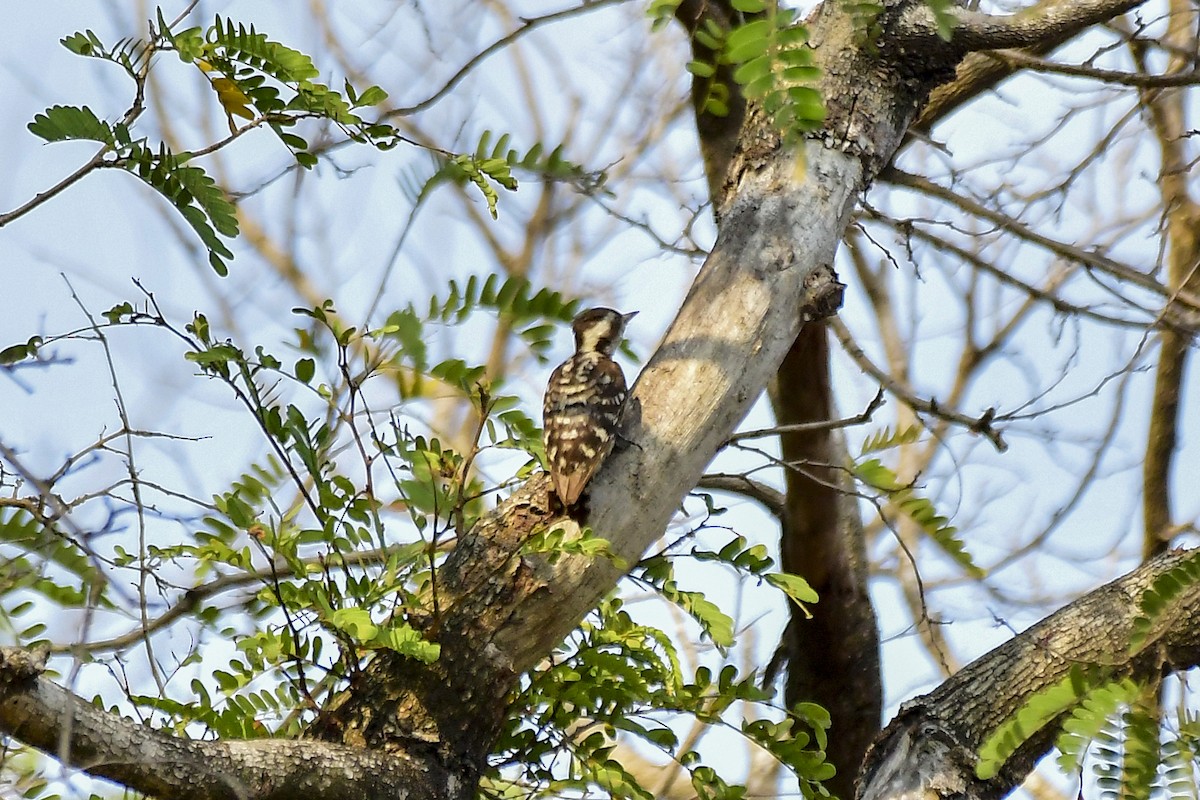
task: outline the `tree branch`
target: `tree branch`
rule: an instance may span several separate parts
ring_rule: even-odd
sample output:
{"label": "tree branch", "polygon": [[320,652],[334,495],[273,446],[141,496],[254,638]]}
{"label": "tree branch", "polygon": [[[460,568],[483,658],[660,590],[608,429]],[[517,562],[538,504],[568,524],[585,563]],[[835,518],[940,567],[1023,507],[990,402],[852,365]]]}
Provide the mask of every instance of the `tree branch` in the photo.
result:
{"label": "tree branch", "polygon": [[46,655],[18,648],[0,648],[0,730],[96,777],[111,779],[137,792],[183,800],[289,800],[296,797],[337,800],[371,800],[380,796],[403,797],[409,800],[455,797],[448,784],[448,776],[429,763],[419,765],[378,752],[319,742],[271,739],[206,741],[187,740],[109,713],[43,677]]}
{"label": "tree branch", "polygon": [[833,430],[863,424],[871,420],[874,414],[885,402],[884,392],[881,388],[862,413],[852,416],[834,420],[821,420],[810,422],[794,423],[779,425],[768,428],[739,432],[729,437],[726,444],[752,439],[791,433],[808,433]]}
{"label": "tree branch", "polygon": [[973,432],[986,436],[999,453],[1007,450],[1007,444],[1003,439],[1001,431],[994,427],[995,409],[988,409],[979,418],[973,418],[938,403],[936,399],[926,400],[918,396],[913,389],[873,363],[856,343],[848,328],[839,319],[831,322],[831,328],[846,354],[867,373],[879,381],[881,385],[912,408],[916,412],[929,414],[960,425]]}
{"label": "tree branch", "polygon": [[735,474],[714,473],[702,476],[696,488],[728,492],[746,497],[758,502],[777,518],[782,518],[785,511],[785,501],[783,493],[771,487],[751,479],[745,475]]}
{"label": "tree branch", "polygon": [[[1011,15],[999,16],[952,7],[949,11],[956,19],[949,45],[960,53],[1006,48],[1036,47],[1047,42],[1060,41],[1092,25],[1106,21],[1139,5],[1146,0],[1078,0],[1070,3],[1046,3],[1035,5]],[[911,2],[905,6],[895,30],[897,42],[901,46],[940,42],[937,21],[928,4]]]}
{"label": "tree branch", "polygon": [[[975,52],[969,55],[957,66],[954,80],[934,90],[911,129],[914,134],[927,133],[939,121],[963,105],[996,85],[1019,70],[1019,65],[994,58],[992,54]],[[1028,55],[1045,55],[1087,28],[1091,23],[1071,27],[1062,27],[1055,36],[1044,36],[1037,44],[1027,48]],[[1074,0],[1043,0],[1022,13],[1049,16],[1069,14],[1080,5]]]}
{"label": "tree branch", "polygon": [[1165,666],[1178,671],[1200,664],[1200,583],[1186,587],[1155,621],[1146,645],[1135,653],[1130,648],[1135,621],[1140,615],[1140,598],[1158,577],[1178,566],[1195,553],[1176,550],[1162,554],[1128,574],[1083,597],[963,668],[931,693],[907,703],[876,741],[860,773],[857,798],[864,800],[955,797],[988,800],[1002,797],[1015,788],[1052,745],[1059,723],[1048,724],[1021,747],[993,780],[979,780],[973,772],[981,744],[1032,696],[1064,679],[1076,665],[1098,665],[1113,679],[1129,676],[1139,680],[1154,680]]}
{"label": "tree branch", "polygon": [[1200,84],[1200,69],[1191,68],[1186,71],[1166,74],[1152,74],[1114,70],[1057,62],[1034,56],[1022,51],[1009,49],[985,53],[987,57],[996,59],[1016,68],[1038,72],[1085,78],[1105,83],[1144,88],[1160,88],[1190,86]]}

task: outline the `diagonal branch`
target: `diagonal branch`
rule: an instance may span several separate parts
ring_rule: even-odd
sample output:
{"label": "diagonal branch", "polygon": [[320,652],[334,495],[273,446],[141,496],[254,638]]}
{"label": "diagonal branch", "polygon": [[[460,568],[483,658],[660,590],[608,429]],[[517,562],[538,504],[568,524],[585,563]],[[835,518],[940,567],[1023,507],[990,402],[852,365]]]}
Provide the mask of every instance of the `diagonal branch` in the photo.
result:
{"label": "diagonal branch", "polygon": [[1008,447],[1002,436],[1002,431],[994,427],[995,409],[989,408],[976,419],[941,404],[935,399],[925,400],[918,395],[915,390],[873,363],[858,345],[847,327],[839,319],[831,322],[831,328],[846,354],[865,372],[880,382],[882,386],[909,406],[916,412],[928,414],[962,426],[971,432],[980,434],[988,438],[998,452],[1004,452]]}
{"label": "diagonal branch", "polygon": [[[992,88],[1021,69],[1018,63],[999,59],[988,53],[972,52],[957,66],[954,80],[934,90],[911,129],[915,134],[928,133],[936,123],[976,97]],[[1037,43],[1026,48],[1025,53],[1035,56],[1047,54],[1094,23],[1060,26],[1054,35],[1043,36]],[[1051,17],[1071,14],[1074,9],[1082,5],[1074,0],[1042,0],[1022,13]]]}
{"label": "diagonal branch", "polygon": [[970,798],[974,800],[998,800],[1016,787],[1051,746],[1061,720],[1035,733],[1008,761],[995,779],[981,780],[973,774],[979,748],[990,735],[1037,692],[1055,685],[1079,665],[1097,665],[1112,679],[1130,676],[1141,681],[1157,678],[1166,665],[1179,671],[1200,663],[1200,584],[1186,587],[1152,625],[1148,645],[1135,652],[1130,649],[1135,620],[1140,616],[1140,598],[1156,579],[1194,556],[1195,552],[1171,551],[1148,561],[1134,571],[1094,591],[969,664],[929,694],[907,703],[878,739],[860,772],[857,798],[861,800],[891,800],[901,798]]}
{"label": "diagonal branch", "polygon": [[137,792],[182,800],[288,800],[292,798],[363,800],[386,796],[425,800],[439,796],[425,793],[426,788],[440,785],[442,797],[454,796],[446,791],[447,774],[432,774],[433,765],[418,766],[383,753],[327,743],[268,739],[232,741],[194,741],[175,736],[109,713],[42,676],[45,655],[18,648],[0,648],[0,730],[91,774],[116,781]]}
{"label": "diagonal branch", "polygon": [[[1038,47],[1048,42],[1061,41],[1088,27],[1108,20],[1141,4],[1146,0],[1077,0],[1067,3],[1040,3],[1006,17],[956,8],[948,10],[956,19],[949,45],[961,53],[1006,48]],[[935,43],[940,39],[937,20],[929,5],[924,3],[911,3],[905,7],[895,31],[900,46],[923,43]]]}
{"label": "diagonal branch", "polygon": [[743,496],[758,502],[777,518],[782,518],[785,510],[785,501],[783,493],[772,487],[754,480],[744,475],[737,474],[715,473],[702,476],[696,488],[727,492]]}

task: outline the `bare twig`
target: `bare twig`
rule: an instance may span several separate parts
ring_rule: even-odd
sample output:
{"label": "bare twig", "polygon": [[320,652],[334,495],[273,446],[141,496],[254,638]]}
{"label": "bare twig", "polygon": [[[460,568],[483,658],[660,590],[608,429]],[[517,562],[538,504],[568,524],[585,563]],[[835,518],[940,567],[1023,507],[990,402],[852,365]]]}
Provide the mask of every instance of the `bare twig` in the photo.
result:
{"label": "bare twig", "polygon": [[394,109],[387,114],[386,118],[411,115],[428,108],[443,98],[468,76],[477,66],[491,56],[525,35],[547,24],[594,11],[605,6],[620,4],[629,0],[591,0],[573,6],[536,17],[524,18],[519,27],[498,39],[475,55],[456,71],[444,85],[426,98],[410,106]]}
{"label": "bare twig", "polygon": [[830,327],[848,356],[866,372],[881,383],[883,387],[910,406],[915,411],[948,420],[988,438],[999,453],[1008,450],[1000,431],[992,426],[996,416],[995,409],[989,409],[977,419],[942,406],[936,399],[923,399],[908,385],[892,377],[873,363],[860,348],[845,324],[835,317],[829,320]]}
{"label": "bare twig", "polygon": [[882,387],[863,411],[856,415],[836,420],[827,420],[783,425],[737,433],[732,436],[726,441],[726,445],[745,440],[789,433],[823,431],[834,430],[866,423],[870,421],[874,414],[886,401]]}
{"label": "bare twig", "polygon": [[1155,88],[1189,86],[1200,84],[1200,70],[1190,69],[1184,72],[1165,74],[1150,74],[1098,68],[1052,61],[1034,56],[1018,50],[985,51],[984,55],[1016,68],[1075,77],[1089,78],[1107,83],[1144,88]]}

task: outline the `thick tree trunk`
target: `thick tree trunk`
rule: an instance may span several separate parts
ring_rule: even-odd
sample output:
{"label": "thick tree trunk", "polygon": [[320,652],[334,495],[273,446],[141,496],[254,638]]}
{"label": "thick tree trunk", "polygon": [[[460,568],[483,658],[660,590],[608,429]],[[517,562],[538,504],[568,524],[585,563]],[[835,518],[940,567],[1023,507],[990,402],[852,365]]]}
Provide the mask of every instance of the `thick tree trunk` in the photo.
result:
{"label": "thick tree trunk", "polygon": [[[795,466],[786,471],[787,494],[781,536],[782,565],[786,571],[805,577],[821,598],[810,618],[795,607],[779,648],[788,665],[784,699],[790,705],[803,701],[819,703],[829,711],[832,720],[827,758],[839,772],[827,785],[834,796],[852,798],[855,777],[867,750],[879,730],[882,711],[882,680],[876,617],[869,597],[865,543],[856,499],[843,477],[844,447],[831,429],[781,434],[782,460]],[[829,420],[835,416],[830,378],[828,332],[822,325],[804,327],[777,373],[772,397],[779,425]]]}
{"label": "thick tree trunk", "polygon": [[[816,702],[829,711],[832,723],[827,759],[838,771],[827,787],[838,797],[850,797],[865,752],[879,730],[882,710],[882,685],[876,617],[867,591],[868,573],[857,502],[839,487],[844,472],[831,466],[841,463],[843,454],[830,429],[781,434],[782,460],[794,466],[786,471],[784,503],[779,516],[782,567],[788,572],[803,576],[824,600],[808,614],[794,606],[778,647],[775,663],[786,664],[785,703]],[[834,407],[830,375],[828,335],[823,325],[804,325],[776,374],[770,393],[776,420],[781,426],[830,420]],[[693,80],[692,96],[701,148],[711,194],[718,197],[737,146],[737,133],[744,119],[746,103],[728,65],[720,65],[716,76],[697,75]],[[729,31],[738,15],[728,2],[689,0],[681,4],[676,15],[689,34],[707,23]],[[703,101],[714,78],[730,88],[729,113],[722,116],[711,114]],[[716,54],[693,38],[693,58],[706,63],[714,62]]]}

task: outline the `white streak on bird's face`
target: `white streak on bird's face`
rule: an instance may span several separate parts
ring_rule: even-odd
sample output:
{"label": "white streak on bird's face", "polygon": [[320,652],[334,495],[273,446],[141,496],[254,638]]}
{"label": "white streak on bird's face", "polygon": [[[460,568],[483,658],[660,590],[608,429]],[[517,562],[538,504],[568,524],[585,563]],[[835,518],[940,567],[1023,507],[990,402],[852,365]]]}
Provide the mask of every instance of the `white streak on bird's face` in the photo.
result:
{"label": "white streak on bird's face", "polygon": [[593,352],[600,352],[611,353],[613,348],[611,343],[615,343],[616,338],[613,334],[613,325],[611,320],[605,317],[589,323],[581,329],[578,345],[578,351],[582,353]]}
{"label": "white streak on bird's face", "polygon": [[616,311],[606,308],[594,308],[581,313],[575,319],[572,326],[575,335],[576,352],[581,354],[596,353],[611,356],[621,339],[626,324],[637,312],[623,315]]}

